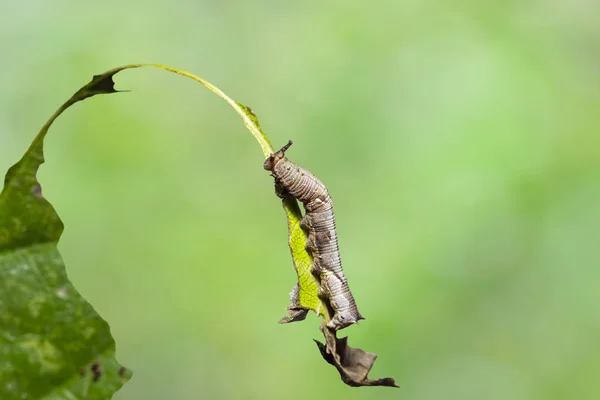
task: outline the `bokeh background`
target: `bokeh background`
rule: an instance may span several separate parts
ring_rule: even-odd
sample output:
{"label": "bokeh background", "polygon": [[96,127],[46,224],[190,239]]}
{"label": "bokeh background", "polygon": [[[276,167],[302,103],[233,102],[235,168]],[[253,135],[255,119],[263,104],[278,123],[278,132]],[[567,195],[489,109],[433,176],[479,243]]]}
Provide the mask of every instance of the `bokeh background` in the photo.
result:
{"label": "bokeh background", "polygon": [[47,161],[40,174],[45,196],[53,203],[67,227],[59,245],[73,283],[112,327],[119,362],[134,370],[134,377],[114,398],[118,400],[191,399],[600,399],[600,3],[590,0],[480,2],[472,0],[287,2],[129,1],[81,2],[32,0],[0,3],[0,171],[15,163],[55,108],[96,73],[131,62],[159,62],[196,72],[255,110],[276,148],[293,138],[289,156],[325,181],[335,202],[341,250],[349,282],[366,321],[345,330],[352,345],[379,354],[372,377],[394,376],[403,388],[348,388],[321,358],[311,338],[320,338],[316,316],[301,323],[282,326],[275,323],[284,313],[295,277],[287,245],[284,213],[262,166],[262,151],[231,108],[197,83],[156,69],[128,71],[117,75],[117,86],[134,92],[93,98],[73,107],[52,126],[47,142]]}

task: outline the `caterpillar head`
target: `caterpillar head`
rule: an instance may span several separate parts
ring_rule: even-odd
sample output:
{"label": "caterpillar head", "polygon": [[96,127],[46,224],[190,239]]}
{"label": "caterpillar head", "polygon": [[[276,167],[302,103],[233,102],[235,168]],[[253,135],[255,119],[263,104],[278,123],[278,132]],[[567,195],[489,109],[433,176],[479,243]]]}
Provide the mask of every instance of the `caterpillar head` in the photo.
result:
{"label": "caterpillar head", "polygon": [[290,139],[288,143],[275,153],[272,153],[265,161],[263,166],[265,170],[272,171],[277,163],[282,159],[285,158],[285,153],[293,143]]}

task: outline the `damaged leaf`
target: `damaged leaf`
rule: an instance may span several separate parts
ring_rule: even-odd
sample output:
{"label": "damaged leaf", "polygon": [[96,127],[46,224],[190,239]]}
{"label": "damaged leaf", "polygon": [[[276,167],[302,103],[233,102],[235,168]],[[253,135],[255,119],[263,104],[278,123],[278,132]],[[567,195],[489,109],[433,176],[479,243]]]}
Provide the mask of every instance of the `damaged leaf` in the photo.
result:
{"label": "damaged leaf", "polygon": [[[36,176],[39,166],[44,162],[43,141],[51,125],[58,116],[73,104],[94,95],[116,92],[112,76],[122,69],[117,68],[96,76],[61,106],[42,128],[21,160],[11,167],[6,175],[0,201],[0,398],[5,400],[40,399],[109,399],[131,376],[131,372],[118,364],[114,358],[115,344],[108,325],[80,295],[68,280],[64,264],[56,246],[63,230],[63,225],[53,207],[44,197]],[[91,381],[80,371],[93,361],[98,365],[98,378]]]}
{"label": "damaged leaf", "polygon": [[[158,64],[132,64],[116,68],[96,76],[61,107],[44,126],[23,158],[8,171],[0,201],[0,345],[0,394],[2,399],[42,398],[47,400],[76,398],[99,399],[110,398],[132,374],[114,360],[115,343],[110,335],[108,325],[77,292],[67,279],[64,265],[56,246],[63,229],[63,225],[53,208],[42,196],[36,173],[43,160],[43,140],[50,126],[59,115],[76,102],[96,95],[116,92],[112,77],[122,70],[150,66],[169,71],[197,81],[226,101],[242,119],[261,147],[266,158],[275,151],[264,133],[253,110],[233,100],[209,82],[185,71]],[[325,344],[317,343],[324,359],[337,368],[344,382],[352,386],[396,386],[392,378],[372,380],[367,376],[376,358],[374,354],[347,346],[347,338],[337,339],[335,331],[327,327],[333,316],[332,308],[320,299],[321,282],[311,272],[314,262],[306,248],[307,236],[301,227],[302,214],[297,200],[278,191],[288,222],[289,245],[298,280],[291,293],[291,304],[288,308],[288,316],[281,319],[282,323],[304,320],[310,309],[323,317],[321,330],[325,338]]]}
{"label": "damaged leaf", "polygon": [[[396,386],[394,380],[390,378],[371,380],[367,376],[376,358],[375,354],[347,346],[347,338],[337,339],[335,330],[330,329],[327,325],[333,317],[332,309],[323,303],[318,295],[321,284],[318,278],[313,275],[312,270],[314,261],[306,248],[307,240],[307,235],[301,227],[302,213],[296,200],[282,191],[277,185],[275,189],[277,195],[282,199],[282,203],[288,222],[288,242],[298,279],[298,283],[294,286],[290,294],[291,304],[288,308],[288,315],[280,319],[279,323],[286,323],[304,320],[310,309],[323,317],[321,329],[326,339],[326,345],[320,344],[319,349],[325,360],[337,368],[344,382],[351,386]],[[246,126],[257,140],[267,158],[275,152],[272,145],[260,127],[257,116],[251,108],[234,101],[219,89],[205,80],[194,75],[177,69],[156,64],[152,66],[170,71],[187,77],[196,80],[225,100],[242,118]]]}

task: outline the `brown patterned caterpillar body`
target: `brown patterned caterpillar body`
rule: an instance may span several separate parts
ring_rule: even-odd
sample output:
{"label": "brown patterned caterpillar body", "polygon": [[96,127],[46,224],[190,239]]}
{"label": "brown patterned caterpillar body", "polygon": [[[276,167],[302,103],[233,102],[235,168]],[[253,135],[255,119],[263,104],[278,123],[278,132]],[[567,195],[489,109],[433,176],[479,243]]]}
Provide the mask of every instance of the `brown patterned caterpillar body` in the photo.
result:
{"label": "brown patterned caterpillar body", "polygon": [[301,222],[301,226],[308,232],[307,249],[313,256],[313,272],[321,281],[320,297],[326,299],[334,310],[334,315],[328,324],[329,328],[336,330],[342,329],[363,319],[357,308],[355,301],[349,289],[348,284],[343,272],[339,250],[332,200],[325,185],[309,171],[290,161],[285,157],[285,153],[292,143],[290,140],[287,145],[277,152],[271,155],[264,163],[264,168],[270,171],[276,182],[283,190],[303,204],[306,212]]}

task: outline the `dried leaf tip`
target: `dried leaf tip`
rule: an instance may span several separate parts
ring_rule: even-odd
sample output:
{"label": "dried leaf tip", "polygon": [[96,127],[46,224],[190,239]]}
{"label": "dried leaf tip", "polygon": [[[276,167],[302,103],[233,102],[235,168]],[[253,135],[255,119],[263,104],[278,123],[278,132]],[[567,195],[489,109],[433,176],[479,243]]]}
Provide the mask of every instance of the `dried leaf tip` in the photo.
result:
{"label": "dried leaf tip", "polygon": [[325,334],[327,345],[313,339],[317,345],[322,356],[328,363],[336,367],[343,382],[352,387],[369,386],[383,386],[400,388],[396,384],[394,378],[384,378],[373,380],[368,378],[368,374],[378,356],[373,353],[367,352],[359,348],[353,348],[347,345],[347,336],[340,339],[336,338],[334,332],[329,334]]}

